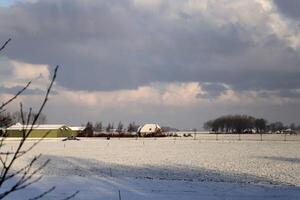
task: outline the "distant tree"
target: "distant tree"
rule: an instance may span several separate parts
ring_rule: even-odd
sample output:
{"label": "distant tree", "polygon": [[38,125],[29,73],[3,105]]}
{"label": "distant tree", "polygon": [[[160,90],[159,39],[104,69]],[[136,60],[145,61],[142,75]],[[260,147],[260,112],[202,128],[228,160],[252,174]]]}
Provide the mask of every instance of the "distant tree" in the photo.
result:
{"label": "distant tree", "polygon": [[112,127],[111,123],[108,123],[107,128],[106,126],[106,131],[107,133],[111,132]]}
{"label": "distant tree", "polygon": [[116,131],[116,132],[120,133],[119,134],[123,132],[123,126],[124,126],[121,121],[118,123],[118,125]]}
{"label": "distant tree", "polygon": [[284,126],[282,122],[278,121],[277,122],[271,123],[269,126],[270,131],[275,132],[279,131],[280,132],[284,130]]}
{"label": "distant tree", "polygon": [[114,123],[111,123],[111,127],[110,132],[113,132],[114,130]]}
{"label": "distant tree", "polygon": [[94,128],[95,131],[97,131],[101,132],[103,128],[102,123],[103,122],[96,122]]}
{"label": "distant tree", "polygon": [[13,120],[10,113],[8,112],[4,112],[0,113],[0,128],[6,128],[13,124]]}
{"label": "distant tree", "polygon": [[[11,115],[13,123],[15,124],[16,123],[21,123],[22,125],[22,115],[20,111],[17,111],[15,112]],[[29,115],[28,114],[28,113],[24,111],[23,115],[24,119],[27,123],[28,120],[31,124],[34,118],[37,114],[37,113],[32,112],[29,118],[30,119],[27,119]],[[37,124],[45,124],[47,120],[46,114],[45,116],[43,113],[41,113],[39,118],[37,122]]]}
{"label": "distant tree", "polygon": [[127,128],[127,132],[132,133],[133,131],[133,124],[131,123],[130,122]]}
{"label": "distant tree", "polygon": [[254,124],[257,134],[258,133],[266,131],[267,125],[267,121],[265,119],[261,118],[259,119],[255,119]]}
{"label": "distant tree", "polygon": [[225,115],[227,116],[222,116],[213,120],[210,120],[204,123],[203,127],[205,128],[203,129],[209,130],[214,132],[233,133],[238,133],[251,132],[254,127],[255,127],[255,123],[256,119],[254,117],[246,115]]}
{"label": "distant tree", "polygon": [[297,127],[296,126],[294,123],[291,123],[289,127],[291,130],[296,130]]}
{"label": "distant tree", "polygon": [[85,137],[92,137],[93,135],[93,128],[94,130],[92,122],[87,122],[86,126],[83,132]]}
{"label": "distant tree", "polygon": [[205,122],[203,126],[204,129],[206,130],[215,131],[213,125],[214,121],[213,123],[213,120],[212,120]]}
{"label": "distant tree", "polygon": [[139,126],[134,123],[136,122],[131,122],[133,123],[129,123],[127,130],[129,133],[136,132],[137,132]]}
{"label": "distant tree", "polygon": [[1,113],[0,114],[0,136],[3,136],[4,132],[3,129],[8,127],[12,125],[13,123],[11,116],[9,112],[3,112]]}

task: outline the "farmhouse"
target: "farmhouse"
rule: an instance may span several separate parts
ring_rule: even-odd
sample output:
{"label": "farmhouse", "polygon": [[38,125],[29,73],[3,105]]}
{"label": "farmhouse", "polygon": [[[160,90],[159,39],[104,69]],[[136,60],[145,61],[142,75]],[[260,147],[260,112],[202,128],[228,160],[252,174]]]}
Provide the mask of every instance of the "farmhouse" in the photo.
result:
{"label": "farmhouse", "polygon": [[[83,131],[84,127],[70,127],[66,125],[62,124],[48,124],[44,125],[35,125],[33,128],[32,132],[30,133],[28,137],[34,138],[38,138],[45,137],[49,138],[64,137],[77,136],[80,131]],[[6,136],[9,137],[22,137],[23,132],[22,130],[24,129],[28,131],[31,127],[30,126],[26,128],[22,124],[18,123],[14,125],[13,125],[6,129]]]}
{"label": "farmhouse", "polygon": [[139,127],[137,132],[140,136],[144,137],[145,136],[156,136],[161,135],[162,131],[161,127],[157,124],[146,124],[144,125]]}

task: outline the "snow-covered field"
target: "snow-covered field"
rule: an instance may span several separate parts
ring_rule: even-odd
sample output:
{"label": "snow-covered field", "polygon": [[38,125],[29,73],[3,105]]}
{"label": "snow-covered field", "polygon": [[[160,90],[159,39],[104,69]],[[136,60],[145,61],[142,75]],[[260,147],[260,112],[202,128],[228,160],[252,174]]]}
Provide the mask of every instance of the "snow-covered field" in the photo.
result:
{"label": "snow-covered field", "polygon": [[[32,150],[26,157],[17,163],[16,169],[25,165],[32,156],[43,153],[43,160],[50,159],[51,161],[42,172],[44,179],[26,190],[10,196],[10,199],[25,199],[56,184],[57,188],[44,199],[59,199],[77,190],[81,192],[73,199],[119,199],[119,190],[122,199],[223,199],[300,199],[300,141],[232,141],[208,141],[187,139],[183,140],[171,138],[149,139],[116,139],[107,140],[99,138],[91,139],[76,141],[68,141],[64,142],[58,139],[46,139]],[[5,148],[13,150],[18,141],[7,141]],[[28,140],[28,145],[33,142]]]}

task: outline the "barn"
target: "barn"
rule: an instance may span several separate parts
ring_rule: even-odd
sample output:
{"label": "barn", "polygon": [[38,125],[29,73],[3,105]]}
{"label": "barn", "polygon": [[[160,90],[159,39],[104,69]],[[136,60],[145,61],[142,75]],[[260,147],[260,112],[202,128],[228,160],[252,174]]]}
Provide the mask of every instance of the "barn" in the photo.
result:
{"label": "barn", "polygon": [[160,136],[162,134],[162,130],[161,127],[157,124],[146,124],[144,125],[139,127],[137,133],[138,131],[138,135],[143,137],[148,136]]}
{"label": "barn", "polygon": [[[73,128],[63,124],[46,124],[44,125],[35,125],[32,130],[28,137],[35,138],[47,137],[48,138],[67,137],[76,136],[79,132],[80,129],[76,127],[77,128]],[[25,129],[28,131],[30,128],[30,126],[26,128],[22,124],[18,123],[14,125],[13,125],[6,129],[6,137],[22,137],[23,131],[21,130]]]}

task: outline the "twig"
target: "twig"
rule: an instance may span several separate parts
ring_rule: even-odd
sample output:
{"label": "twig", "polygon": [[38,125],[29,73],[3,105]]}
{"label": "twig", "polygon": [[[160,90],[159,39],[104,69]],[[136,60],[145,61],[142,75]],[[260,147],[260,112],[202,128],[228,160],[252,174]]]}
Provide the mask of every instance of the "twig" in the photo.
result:
{"label": "twig", "polygon": [[9,38],[2,46],[0,49],[1,52],[3,49],[5,49],[6,45],[11,41],[11,38]]}
{"label": "twig", "polygon": [[19,174],[23,171],[24,171],[32,166],[36,160],[37,161],[41,156],[41,154],[38,154],[40,155],[34,157],[29,164],[19,170],[14,173],[10,174],[11,175],[7,176],[5,180],[7,180]]}
{"label": "twig", "polygon": [[69,196],[61,200],[68,200],[73,198],[79,193],[78,189],[76,192]]}
{"label": "twig", "polygon": [[54,186],[53,187],[49,189],[41,194],[33,198],[28,199],[31,200],[36,200],[41,198],[45,196],[57,188]]}
{"label": "twig", "polygon": [[15,94],[12,98],[7,101],[1,104],[3,105],[0,106],[0,110],[1,110],[10,103],[14,100],[22,93],[30,86],[31,82],[30,80],[25,87]]}
{"label": "twig", "polygon": [[[48,100],[49,95],[56,77],[58,66],[55,69],[54,74],[51,81],[46,93],[43,101],[41,105],[37,114],[33,117],[33,121],[29,126],[31,112],[31,108],[30,110],[28,118],[25,125],[25,122],[23,108],[22,104],[20,104],[20,108],[23,125],[22,133],[22,138],[19,144],[10,161],[7,164],[7,160],[0,159],[3,166],[3,169],[1,173],[0,182],[0,188],[6,180],[22,173],[23,173],[18,181],[8,190],[0,194],[0,199],[2,199],[12,192],[23,189],[36,182],[40,180],[43,177],[41,176],[33,180],[32,179],[35,174],[41,170],[48,164],[49,160],[48,160],[42,165],[38,168],[32,172],[30,172],[33,164],[39,157],[34,158],[29,165],[25,166],[22,170],[12,175],[8,175],[8,173],[17,159],[29,151],[41,141],[49,133],[46,133],[44,137],[32,145],[25,151],[21,151],[22,147],[23,147],[24,143],[32,131],[40,115]],[[12,98],[8,101],[2,104],[0,111],[4,107],[11,102],[24,91],[27,89],[31,82],[30,82]],[[1,140],[0,143],[2,145],[3,140]],[[28,131],[28,125],[30,128]]]}

